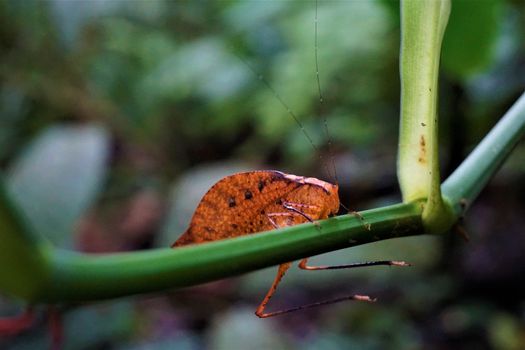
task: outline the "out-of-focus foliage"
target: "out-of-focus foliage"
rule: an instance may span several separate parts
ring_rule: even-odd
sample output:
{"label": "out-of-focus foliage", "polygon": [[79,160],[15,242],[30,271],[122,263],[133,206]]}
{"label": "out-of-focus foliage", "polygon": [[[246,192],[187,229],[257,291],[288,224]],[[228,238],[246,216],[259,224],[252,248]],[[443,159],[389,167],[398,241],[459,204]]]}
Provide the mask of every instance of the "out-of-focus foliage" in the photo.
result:
{"label": "out-of-focus foliage", "polygon": [[452,9],[446,33],[443,42],[443,52],[442,63],[444,68],[449,72],[461,78],[465,78],[483,70],[493,62],[498,36],[503,24],[502,18],[503,12],[503,0],[483,0],[479,1],[459,0],[452,1]]}
{"label": "out-of-focus foliage", "polygon": [[[332,155],[339,174],[342,202],[353,210],[392,203],[399,199],[395,171],[399,101],[398,72],[399,18],[397,1],[320,1],[318,11],[318,63],[324,104],[320,106],[315,71],[314,42],[315,1],[0,1],[0,166],[18,203],[24,208],[32,224],[56,245],[88,252],[106,252],[168,246],[183,231],[198,200],[214,180],[232,172],[257,168],[269,168],[327,179]],[[378,304],[343,303],[261,321],[252,314],[274,277],[275,269],[159,296],[141,297],[96,305],[64,306],[65,349],[126,349],[327,348],[392,349],[453,348],[519,349],[525,342],[524,262],[524,146],[520,146],[464,221],[472,242],[465,245],[458,237],[421,237],[374,244],[311,259],[322,264],[377,259],[408,260],[416,265],[411,268],[372,268],[356,271],[306,272],[291,268],[270,307],[292,306],[355,292],[379,297]],[[444,174],[453,169],[525,88],[525,8],[520,1],[454,1],[443,53],[440,106]],[[11,349],[46,348],[50,342],[42,307],[35,328],[17,337],[0,340],[0,347]],[[276,96],[258,79],[261,74],[302,123],[321,151],[317,154]],[[0,315],[13,315],[22,307],[7,297],[0,299]],[[327,117],[332,146],[329,153],[321,115]]]}
{"label": "out-of-focus foliage", "polygon": [[64,245],[72,239],[71,233],[81,216],[88,209],[100,188],[106,169],[106,164],[108,153],[108,140],[104,130],[100,128],[84,126],[68,127],[53,127],[45,131],[35,139],[11,166],[6,174],[8,187],[15,203],[21,207],[35,229],[56,245]]}

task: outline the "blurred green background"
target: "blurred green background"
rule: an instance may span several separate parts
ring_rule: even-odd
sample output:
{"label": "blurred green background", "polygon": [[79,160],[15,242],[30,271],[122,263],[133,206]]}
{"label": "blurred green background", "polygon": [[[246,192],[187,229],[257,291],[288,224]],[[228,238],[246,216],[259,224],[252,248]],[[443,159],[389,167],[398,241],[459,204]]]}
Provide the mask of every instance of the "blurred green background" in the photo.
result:
{"label": "blurred green background", "polygon": [[[34,227],[59,247],[95,253],[166,247],[183,232],[200,197],[217,179],[237,171],[268,168],[335,181],[326,172],[333,158],[341,185],[341,201],[356,211],[400,201],[395,172],[399,101],[399,4],[395,1],[320,1],[318,12],[318,60],[324,104],[319,105],[314,58],[314,1],[253,0],[249,1],[12,1],[0,1],[0,166],[14,200],[22,207]],[[188,289],[86,305],[64,306],[64,349],[349,349],[521,349],[525,348],[525,146],[522,142],[463,220],[472,241],[465,243],[459,236],[406,238],[339,251],[311,260],[324,264],[379,259],[407,260],[416,266],[405,269],[375,267],[357,271],[311,272],[290,270],[270,306],[282,308],[352,293],[369,294],[380,299],[375,305],[346,302],[260,321],[253,313],[273,279],[276,268]],[[443,49],[440,102],[443,177],[450,173],[525,89],[525,2],[518,0],[454,0]],[[40,349],[51,344],[43,306],[34,328],[17,336],[0,339],[1,349]],[[297,125],[269,89],[257,78],[261,74],[298,117],[321,151],[315,152]],[[19,314],[23,303],[0,295],[0,315]],[[326,116],[332,144],[330,152],[321,117]]]}

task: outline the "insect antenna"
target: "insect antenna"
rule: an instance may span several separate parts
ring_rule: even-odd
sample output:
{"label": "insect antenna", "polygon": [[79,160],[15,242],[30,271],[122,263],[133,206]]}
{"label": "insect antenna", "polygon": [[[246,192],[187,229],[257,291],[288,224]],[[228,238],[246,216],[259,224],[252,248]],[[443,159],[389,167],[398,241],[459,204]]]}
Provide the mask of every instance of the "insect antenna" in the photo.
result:
{"label": "insect antenna", "polygon": [[[325,113],[323,113],[324,108],[324,99],[322,93],[320,81],[319,71],[318,54],[318,0],[315,0],[315,10],[314,29],[315,33],[314,38],[314,50],[315,60],[316,76],[319,98],[319,112],[323,119],[324,130],[327,140],[328,150],[330,157],[330,162],[332,166],[333,173],[332,176],[335,182],[335,184],[339,185],[339,183],[332,145],[332,140],[331,135],[329,131],[327,119]],[[348,208],[340,201],[339,204],[346,212],[351,212],[357,214],[361,221],[364,219],[356,212],[352,211]]]}
{"label": "insect antenna", "polygon": [[[323,119],[324,130],[326,138],[327,138],[328,150],[330,157],[330,162],[332,166],[332,174],[329,173],[329,176],[333,178],[336,184],[339,185],[339,184],[332,146],[332,139],[329,131],[327,119],[325,113],[323,113],[324,107],[324,100],[321,87],[319,71],[318,48],[318,0],[316,0],[315,3],[314,31],[314,51],[315,61],[316,77],[319,99],[319,113]],[[325,165],[326,168],[328,172],[328,167]],[[345,209],[347,208],[343,205],[342,205]]]}
{"label": "insect antenna", "polygon": [[309,142],[312,148],[316,154],[318,154],[320,161],[323,165],[329,177],[331,174],[318,147],[315,144],[312,138],[300,120],[297,116],[289,106],[272,86],[267,79],[250,64],[241,56],[233,50],[233,52],[246,67],[251,70],[253,74],[257,77],[259,81],[265,85],[266,87],[273,95],[295,122]]}
{"label": "insect antenna", "polygon": [[[339,185],[339,183],[332,144],[332,139],[331,135],[329,131],[328,123],[325,112],[323,114],[324,106],[324,100],[321,87],[319,70],[318,49],[318,0],[315,1],[314,36],[314,51],[315,61],[316,77],[319,99],[319,113],[323,119],[324,130],[327,141],[329,156],[330,154],[330,161],[332,168],[333,174],[331,175],[335,182],[335,184]],[[351,212],[358,215],[361,221],[365,220],[356,212],[347,208],[340,200],[340,206],[347,212]],[[328,168],[325,164],[325,167],[328,171]]]}
{"label": "insect antenna", "polygon": [[[339,186],[339,181],[336,168],[333,150],[333,141],[329,130],[328,123],[324,109],[324,99],[321,87],[319,70],[318,47],[318,0],[315,0],[314,35],[314,47],[315,73],[319,100],[318,115],[322,117],[323,127],[327,143],[331,166],[327,164],[318,146],[316,146],[312,138],[296,114],[284,100],[266,78],[249,63],[246,59],[236,52],[233,46],[232,51],[238,58],[258,79],[272,94],[296,123],[310,144],[312,148],[317,155],[328,177],[332,179]],[[341,203],[341,206],[349,213],[349,209]]]}

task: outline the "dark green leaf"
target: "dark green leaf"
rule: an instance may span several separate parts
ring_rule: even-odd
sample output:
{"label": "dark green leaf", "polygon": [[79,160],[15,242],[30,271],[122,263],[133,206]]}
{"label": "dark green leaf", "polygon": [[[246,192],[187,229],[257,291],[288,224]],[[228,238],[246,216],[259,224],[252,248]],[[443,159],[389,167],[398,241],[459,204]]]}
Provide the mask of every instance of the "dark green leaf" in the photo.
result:
{"label": "dark green leaf", "polygon": [[502,22],[503,6],[501,0],[482,0],[478,1],[464,0],[454,0],[452,3],[452,8],[450,17],[443,42],[442,61],[442,65],[445,70],[454,76],[464,79],[487,68],[492,62],[495,54],[495,46],[500,30],[500,26]]}

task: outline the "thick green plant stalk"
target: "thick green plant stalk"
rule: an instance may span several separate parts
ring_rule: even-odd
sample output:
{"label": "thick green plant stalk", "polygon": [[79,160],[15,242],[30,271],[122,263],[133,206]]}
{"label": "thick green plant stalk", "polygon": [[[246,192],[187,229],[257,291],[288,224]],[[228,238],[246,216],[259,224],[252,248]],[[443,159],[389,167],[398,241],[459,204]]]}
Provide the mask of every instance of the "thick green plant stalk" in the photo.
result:
{"label": "thick green plant stalk", "polygon": [[401,79],[401,110],[398,164],[398,177],[404,202],[426,199],[423,218],[427,232],[442,232],[450,223],[449,209],[443,204],[440,188],[440,179],[438,145],[438,127],[437,104],[439,63],[442,41],[450,11],[450,0],[421,1],[417,0],[406,0],[401,2],[402,33],[400,65]]}
{"label": "thick green plant stalk", "polygon": [[[1,272],[12,271],[17,274],[3,274],[0,288],[4,291],[33,303],[49,303],[97,300],[162,290],[193,285],[231,276],[321,253],[391,238],[415,235],[421,232],[421,210],[417,203],[390,206],[362,212],[362,219],[355,215],[346,215],[319,222],[319,226],[308,224],[222,241],[173,249],[158,249],[140,252],[95,255],[83,254],[53,249],[46,245],[36,245],[19,236],[19,227],[3,226],[0,235],[0,240],[8,239],[8,244],[0,246],[0,253],[4,254],[14,247],[26,247],[2,259]],[[16,211],[6,211],[7,221],[17,222]],[[0,203],[9,201],[6,196],[0,196]]]}
{"label": "thick green plant stalk", "polygon": [[34,233],[27,225],[28,222],[10,200],[3,182],[0,178],[0,291],[15,295],[22,298],[27,299],[32,295],[35,288],[44,284],[47,277],[46,272],[49,268],[49,262],[47,259],[47,252],[50,248],[47,242],[40,236]]}
{"label": "thick green plant stalk", "polygon": [[390,206],[361,213],[366,223],[354,215],[346,215],[319,222],[320,226],[308,224],[232,239],[174,249],[161,249],[150,251],[110,255],[103,257],[96,257],[66,252],[57,252],[52,262],[53,272],[44,293],[36,296],[36,299],[51,302],[67,300],[95,300],[132,294],[150,292],[176,287],[183,287],[211,281],[301,258],[339,249],[396,237],[413,235],[421,232],[420,209],[414,203]]}

